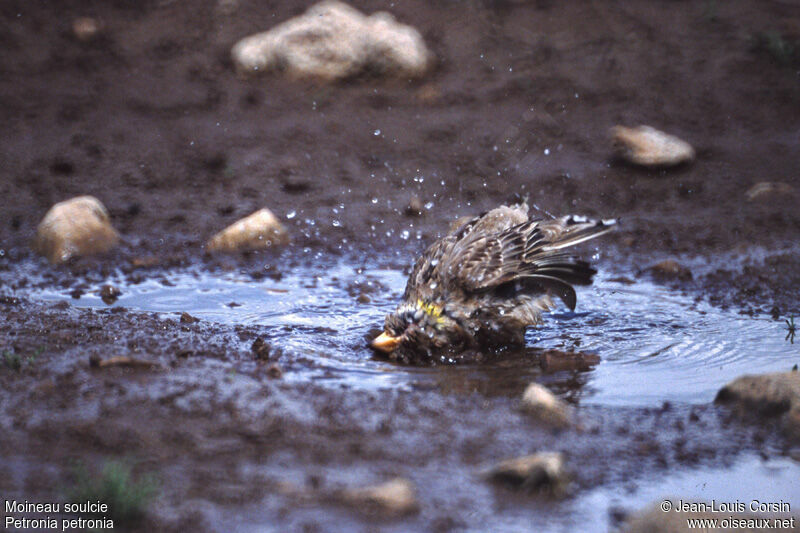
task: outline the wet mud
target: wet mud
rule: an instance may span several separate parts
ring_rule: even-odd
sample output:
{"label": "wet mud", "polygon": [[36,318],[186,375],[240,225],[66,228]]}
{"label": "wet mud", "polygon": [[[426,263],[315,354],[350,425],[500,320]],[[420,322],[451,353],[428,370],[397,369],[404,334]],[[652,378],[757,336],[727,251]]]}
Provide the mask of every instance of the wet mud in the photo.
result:
{"label": "wet mud", "polygon": [[[800,9],[786,1],[604,4],[596,2],[402,2],[354,5],[367,12],[385,8],[420,30],[439,61],[430,76],[414,82],[366,77],[323,85],[271,76],[237,79],[228,54],[234,41],[304,11],[306,4],[240,0],[231,11],[210,2],[67,2],[54,6],[11,0],[0,5],[0,116],[5,128],[0,140],[0,346],[4,358],[0,373],[0,492],[31,501],[61,499],[75,459],[97,466],[110,458],[131,458],[136,474],[155,473],[160,491],[137,530],[361,530],[607,530],[628,512],[661,496],[659,487],[700,498],[772,496],[797,503],[797,451],[771,421],[743,426],[712,401],[715,389],[734,373],[787,369],[800,361],[783,322],[800,311],[800,183],[796,132],[800,108],[797,55],[769,44],[768,34],[797,45]],[[528,337],[528,351],[462,367],[405,368],[377,359],[364,344],[397,300],[412,260],[454,220],[524,196],[543,216],[570,213],[621,218],[621,230],[582,250],[600,269],[599,285],[580,292],[577,313],[558,311]],[[37,225],[51,204],[84,193],[103,201],[123,242],[111,253],[53,267],[30,251]],[[673,169],[637,169],[612,158],[608,128],[642,123],[676,134],[697,148],[696,162]],[[478,473],[489,464],[539,451],[563,451],[571,479],[566,496],[534,494],[488,483]],[[212,234],[263,206],[271,209],[289,229],[292,244],[268,251],[206,257],[201,246]],[[397,518],[362,513],[328,496],[338,490],[381,483],[399,475],[416,486],[419,512]],[[575,406],[579,423],[561,430],[543,426],[518,408],[528,382],[538,381]],[[102,20],[102,32],[89,42],[76,39],[70,25],[78,15]],[[786,182],[796,191],[747,199],[747,190],[762,180]],[[548,349],[597,355],[599,364],[555,364]],[[148,364],[99,366],[118,356]],[[708,492],[691,492],[708,480]]]}

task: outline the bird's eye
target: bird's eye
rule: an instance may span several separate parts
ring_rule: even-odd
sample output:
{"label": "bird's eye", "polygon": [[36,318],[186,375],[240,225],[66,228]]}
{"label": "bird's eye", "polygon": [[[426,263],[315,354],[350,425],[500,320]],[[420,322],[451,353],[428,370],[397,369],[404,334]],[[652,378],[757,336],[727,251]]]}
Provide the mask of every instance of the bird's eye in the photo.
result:
{"label": "bird's eye", "polygon": [[403,320],[399,315],[391,314],[387,316],[385,322],[385,328],[387,332],[394,336],[398,336],[402,334],[403,330],[405,329]]}

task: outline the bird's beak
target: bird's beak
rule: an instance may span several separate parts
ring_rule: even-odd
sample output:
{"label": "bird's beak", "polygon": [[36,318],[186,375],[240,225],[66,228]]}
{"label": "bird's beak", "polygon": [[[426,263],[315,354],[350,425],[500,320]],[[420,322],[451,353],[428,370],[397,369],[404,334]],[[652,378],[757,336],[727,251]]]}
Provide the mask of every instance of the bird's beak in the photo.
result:
{"label": "bird's beak", "polygon": [[394,337],[384,332],[383,332],[370,343],[373,348],[386,353],[390,353],[394,351],[401,342],[401,337]]}

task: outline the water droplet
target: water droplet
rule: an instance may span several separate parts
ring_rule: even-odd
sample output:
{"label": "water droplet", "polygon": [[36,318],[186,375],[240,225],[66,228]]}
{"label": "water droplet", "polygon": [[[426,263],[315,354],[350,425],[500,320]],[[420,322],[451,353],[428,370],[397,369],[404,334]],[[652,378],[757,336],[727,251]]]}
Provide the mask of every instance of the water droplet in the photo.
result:
{"label": "water droplet", "polygon": [[373,204],[377,204],[378,203],[378,199],[375,197],[374,196],[371,200],[372,205]]}
{"label": "water droplet", "polygon": [[296,211],[293,210],[288,213],[287,212],[286,218],[289,219],[293,219],[296,215]]}
{"label": "water droplet", "polygon": [[434,282],[430,284],[430,286],[431,290],[435,290],[438,286],[438,283],[436,282]]}
{"label": "water droplet", "polygon": [[545,149],[544,150],[544,155],[548,155],[550,154],[550,150],[551,149],[547,148]]}
{"label": "water droplet", "polygon": [[332,226],[335,227],[339,227],[341,226],[341,222],[338,220],[334,219],[332,222]]}
{"label": "water droplet", "polygon": [[380,129],[376,129],[374,132],[375,137],[376,136],[379,136],[381,134],[381,130]]}

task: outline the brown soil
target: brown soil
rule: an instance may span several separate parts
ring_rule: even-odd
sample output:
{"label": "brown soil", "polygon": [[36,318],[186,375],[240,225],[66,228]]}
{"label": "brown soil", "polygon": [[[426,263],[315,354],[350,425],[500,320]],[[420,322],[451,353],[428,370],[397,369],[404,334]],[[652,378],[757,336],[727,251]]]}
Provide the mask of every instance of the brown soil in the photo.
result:
{"label": "brown soil", "polygon": [[[0,4],[0,161],[0,270],[33,257],[29,245],[39,221],[54,202],[82,194],[96,195],[108,208],[124,244],[109,255],[54,267],[38,262],[48,283],[67,286],[78,276],[100,277],[115,268],[149,278],[181,264],[249,270],[290,268],[292,250],[307,248],[330,255],[357,249],[405,265],[456,216],[482,211],[520,195],[545,213],[621,217],[623,229],[607,239],[599,264],[606,270],[658,276],[646,268],[670,257],[689,268],[693,276],[661,274],[662,281],[722,304],[783,317],[800,312],[800,185],[798,53],[780,55],[761,38],[772,31],[797,47],[800,8],[784,1],[623,3],[531,1],[354,3],[368,12],[383,8],[420,29],[440,60],[435,71],[422,81],[358,79],[331,85],[292,82],[277,76],[237,79],[228,55],[235,40],[304,11],[303,3],[242,0],[227,14],[210,1],[72,1],[55,4],[8,0]],[[158,470],[165,486],[147,525],[161,530],[222,529],[229,518],[313,530],[374,520],[281,495],[282,467],[298,486],[367,484],[400,473],[419,486],[422,511],[404,523],[409,529],[479,527],[492,517],[491,493],[469,476],[478,462],[543,449],[570,449],[578,488],[623,480],[631,472],[652,472],[700,461],[713,464],[750,447],[768,454],[772,445],[760,430],[731,429],[715,408],[587,412],[592,429],[555,435],[517,414],[512,398],[336,391],[313,385],[288,387],[255,361],[249,347],[259,330],[170,321],[130,312],[100,313],[7,298],[0,302],[1,343],[19,353],[39,353],[36,364],[0,374],[2,449],[0,484],[3,493],[31,500],[51,498],[66,480],[68,459],[131,455],[143,459],[142,470]],[[697,147],[697,162],[677,169],[642,170],[610,159],[609,127],[642,123],[676,134]],[[200,246],[213,232],[265,205],[287,221],[294,243],[283,252],[206,259]],[[162,363],[158,370],[91,369],[89,355],[142,357]],[[744,192],[759,181],[786,181],[797,193],[747,202]],[[81,43],[71,32],[73,18],[95,16],[104,28],[97,38]],[[544,512],[524,498],[504,503],[516,513]],[[413,195],[433,205],[416,218],[405,209]],[[200,368],[209,382],[181,383]],[[420,232],[421,240],[400,238],[402,228]],[[464,493],[451,494],[452,483],[465,483]]]}

